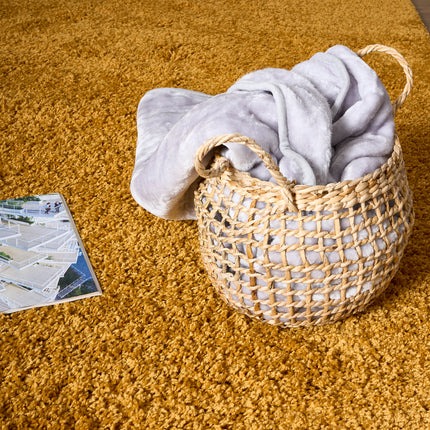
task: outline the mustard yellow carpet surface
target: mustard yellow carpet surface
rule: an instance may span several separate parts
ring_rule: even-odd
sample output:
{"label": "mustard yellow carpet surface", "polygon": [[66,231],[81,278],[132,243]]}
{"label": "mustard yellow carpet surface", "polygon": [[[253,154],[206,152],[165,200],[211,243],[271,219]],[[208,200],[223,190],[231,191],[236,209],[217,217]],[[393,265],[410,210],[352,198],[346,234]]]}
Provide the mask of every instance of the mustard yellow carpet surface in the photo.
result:
{"label": "mustard yellow carpet surface", "polygon": [[[160,0],[154,1],[0,0],[0,199],[53,192],[65,195],[103,291],[103,296],[0,316],[0,429],[430,429],[430,38],[410,0],[214,0],[210,1]],[[288,68],[333,45],[343,43],[355,51],[375,42],[392,46],[404,55],[414,72],[414,89],[395,118],[415,202],[416,224],[400,268],[388,289],[363,313],[331,325],[313,328],[280,329],[250,319],[229,308],[216,294],[200,261],[196,222],[176,222],[160,220],[137,205],[128,192],[137,138],[136,119],[137,104],[146,91],[156,87],[179,87],[215,94],[225,91],[235,80],[248,72],[265,67]],[[397,63],[379,52],[365,58],[378,73],[393,99],[401,92],[405,77]]]}

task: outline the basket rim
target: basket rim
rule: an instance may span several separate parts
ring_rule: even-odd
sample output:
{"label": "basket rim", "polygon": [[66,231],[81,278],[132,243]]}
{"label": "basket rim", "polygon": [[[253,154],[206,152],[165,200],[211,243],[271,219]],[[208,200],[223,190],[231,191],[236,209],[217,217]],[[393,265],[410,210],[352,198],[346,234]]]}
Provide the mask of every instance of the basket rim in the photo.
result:
{"label": "basket rim", "polygon": [[[294,202],[299,210],[336,210],[337,206],[344,208],[355,205],[361,201],[351,198],[353,194],[359,195],[368,187],[377,187],[381,182],[381,178],[393,175],[393,170],[397,169],[404,168],[403,154],[399,138],[396,133],[394,140],[394,144],[392,153],[386,162],[374,171],[362,177],[351,180],[347,180],[331,183],[324,185],[298,185],[293,182],[289,182],[289,188],[294,197]],[[273,194],[279,195],[280,199],[285,200],[284,188],[280,185],[274,182],[262,180],[254,177],[247,171],[239,171],[229,164],[225,171],[219,176],[208,178],[202,181],[196,192],[203,189],[209,183],[226,183],[234,187],[236,193],[239,188],[241,194],[251,198],[255,199],[255,189],[258,188],[261,196],[269,192]],[[332,198],[340,195],[344,195],[346,199],[341,199],[335,204],[328,204]],[[213,159],[213,163],[220,159],[227,160],[219,154]],[[324,208],[314,209],[322,205]],[[326,208],[327,204],[330,208]]]}

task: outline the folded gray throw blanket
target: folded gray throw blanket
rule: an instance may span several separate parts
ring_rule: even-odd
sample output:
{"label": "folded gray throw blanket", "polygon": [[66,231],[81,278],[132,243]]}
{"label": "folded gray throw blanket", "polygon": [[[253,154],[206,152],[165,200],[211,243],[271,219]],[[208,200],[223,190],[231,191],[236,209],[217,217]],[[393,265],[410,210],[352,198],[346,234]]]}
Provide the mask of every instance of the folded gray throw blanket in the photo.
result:
{"label": "folded gray throw blanket", "polygon": [[[269,68],[249,73],[232,85],[225,93],[214,96],[184,89],[160,88],[148,91],[140,101],[137,116],[138,137],[135,166],[131,182],[131,192],[137,202],[153,214],[168,219],[195,219],[193,194],[199,179],[194,167],[194,157],[197,150],[207,139],[223,134],[238,133],[253,138],[271,155],[285,177],[300,184],[319,185],[362,177],[380,167],[392,153],[394,138],[394,123],[390,98],[375,72],[356,54],[345,46],[337,45],[297,65],[291,70]],[[227,143],[222,153],[236,169],[249,172],[253,176],[263,180],[273,180],[258,156],[249,149],[239,144]]]}

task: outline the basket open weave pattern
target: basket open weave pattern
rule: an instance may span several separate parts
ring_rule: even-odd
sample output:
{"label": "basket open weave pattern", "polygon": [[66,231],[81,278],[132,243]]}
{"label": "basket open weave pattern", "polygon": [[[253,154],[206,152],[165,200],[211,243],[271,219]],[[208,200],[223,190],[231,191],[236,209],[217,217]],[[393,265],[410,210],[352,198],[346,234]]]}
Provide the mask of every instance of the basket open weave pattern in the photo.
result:
{"label": "basket open weave pattern", "polygon": [[[308,326],[333,322],[363,310],[369,303],[385,290],[397,270],[412,228],[414,217],[411,192],[409,188],[399,138],[395,138],[393,154],[382,167],[362,178],[321,186],[296,185],[284,178],[270,156],[252,139],[236,134],[232,134],[209,139],[196,153],[195,166],[200,175],[206,178],[195,193],[195,205],[198,222],[202,258],[213,284],[224,300],[243,313],[271,324],[283,326]],[[207,169],[203,163],[204,158],[226,142],[235,142],[246,145],[260,156],[277,183],[262,181],[231,167],[226,159],[218,155]],[[403,103],[411,88],[412,74],[403,57],[395,49],[373,44],[357,53],[361,56],[373,51],[384,51],[396,58],[405,71],[407,83],[402,94],[393,105],[393,113]]]}

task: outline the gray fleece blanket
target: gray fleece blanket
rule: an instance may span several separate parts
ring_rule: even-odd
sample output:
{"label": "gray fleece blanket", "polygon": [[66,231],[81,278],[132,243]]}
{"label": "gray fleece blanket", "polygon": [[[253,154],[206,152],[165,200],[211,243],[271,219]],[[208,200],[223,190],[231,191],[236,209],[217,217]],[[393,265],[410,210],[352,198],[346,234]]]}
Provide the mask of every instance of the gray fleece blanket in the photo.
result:
{"label": "gray fleece blanket", "polygon": [[[271,155],[286,178],[299,184],[318,185],[361,177],[381,166],[392,153],[394,138],[394,125],[391,102],[385,88],[374,71],[358,56],[347,47],[338,45],[297,65],[291,70],[269,68],[252,72],[242,77],[224,93],[213,96],[185,89],[159,88],[147,92],[140,101],[137,114],[138,137],[135,166],[131,182],[131,192],[137,202],[153,214],[168,219],[194,219],[193,194],[199,178],[194,168],[194,156],[198,148],[208,139],[222,134],[237,133],[253,138]],[[225,144],[222,153],[234,167],[263,180],[273,180],[256,154],[239,144]]]}

